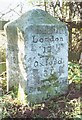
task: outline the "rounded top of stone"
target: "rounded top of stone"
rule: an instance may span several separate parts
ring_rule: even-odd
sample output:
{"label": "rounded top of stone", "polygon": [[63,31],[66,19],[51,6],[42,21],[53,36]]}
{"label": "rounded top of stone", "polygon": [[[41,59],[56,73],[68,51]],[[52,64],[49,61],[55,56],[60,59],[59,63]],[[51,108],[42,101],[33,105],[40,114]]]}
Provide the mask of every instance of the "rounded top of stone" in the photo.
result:
{"label": "rounded top of stone", "polygon": [[24,14],[16,20],[7,25],[11,26],[15,26],[14,25],[19,27],[20,29],[24,29],[30,25],[37,25],[46,24],[50,24],[53,25],[51,24],[57,25],[61,25],[59,26],[64,25],[64,26],[66,25],[62,22],[58,20],[56,20],[58,19],[52,16],[47,12],[43,10],[39,9],[33,9],[29,11]]}
{"label": "rounded top of stone", "polygon": [[30,24],[58,24],[61,22],[59,21],[54,17],[52,16],[47,12],[43,10],[39,9],[33,9],[29,11],[22,15],[18,20],[22,19],[20,20],[26,20],[26,22],[28,22]]}

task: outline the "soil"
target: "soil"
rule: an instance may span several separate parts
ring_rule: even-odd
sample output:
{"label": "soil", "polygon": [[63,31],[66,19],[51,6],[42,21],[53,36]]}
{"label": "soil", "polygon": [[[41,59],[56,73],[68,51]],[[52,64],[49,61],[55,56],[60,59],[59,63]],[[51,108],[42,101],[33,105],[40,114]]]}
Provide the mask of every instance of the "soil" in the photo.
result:
{"label": "soil", "polygon": [[[29,107],[29,109],[27,105],[26,106],[20,105],[15,104],[9,108],[7,108],[7,110],[10,114],[10,116],[6,119],[10,119],[13,120],[13,118],[17,119],[19,118],[20,120],[23,119],[29,120],[37,118],[36,119],[38,120],[46,118],[46,119],[50,118],[58,120],[68,120],[68,118],[70,119],[74,117],[75,116],[71,113],[74,113],[74,106],[77,102],[77,106],[79,103],[78,101],[80,100],[80,105],[82,102],[82,84],[78,85],[80,86],[80,89],[76,83],[71,83],[68,88],[68,90],[66,94],[56,97],[52,98],[54,99],[49,99],[51,100],[44,102],[46,103],[41,103],[41,106],[40,106],[33,108]],[[82,117],[82,107],[80,107],[80,114]],[[12,108],[15,112],[13,114],[12,110]],[[72,101],[72,105],[71,103],[70,101]],[[69,114],[69,115],[67,114],[68,112]]]}

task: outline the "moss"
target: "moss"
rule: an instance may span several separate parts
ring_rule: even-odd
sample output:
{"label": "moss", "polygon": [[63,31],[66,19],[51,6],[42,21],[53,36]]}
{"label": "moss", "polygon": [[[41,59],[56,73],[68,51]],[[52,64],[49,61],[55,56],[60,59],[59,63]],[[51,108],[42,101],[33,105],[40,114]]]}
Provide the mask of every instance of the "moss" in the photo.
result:
{"label": "moss", "polygon": [[55,72],[52,74],[47,78],[41,81],[44,82],[49,81],[51,84],[52,80],[53,82],[57,81],[58,78]]}
{"label": "moss", "polygon": [[56,74],[57,73],[55,73],[51,74],[47,79],[42,80],[42,86],[38,87],[38,91],[41,91],[43,93],[47,92],[47,93],[52,95],[53,93],[53,96],[56,92],[57,87],[59,87],[59,83],[58,78]]}

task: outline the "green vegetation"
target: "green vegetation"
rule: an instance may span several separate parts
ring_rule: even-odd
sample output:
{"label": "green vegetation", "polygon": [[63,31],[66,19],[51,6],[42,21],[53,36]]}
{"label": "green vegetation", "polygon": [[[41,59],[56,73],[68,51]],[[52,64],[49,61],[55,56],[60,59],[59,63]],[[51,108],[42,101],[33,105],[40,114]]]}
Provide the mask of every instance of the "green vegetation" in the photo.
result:
{"label": "green vegetation", "polygon": [[0,74],[5,71],[6,71],[6,60],[5,62],[6,58],[5,60],[6,56],[5,48],[1,49],[3,48],[0,48]]}
{"label": "green vegetation", "polygon": [[[0,96],[0,104],[1,102],[3,113],[2,111],[3,118],[21,117],[27,116],[25,117],[41,118],[45,118],[43,117],[50,118],[62,118],[64,119],[69,118],[73,118],[82,119],[82,112],[81,114],[82,108],[82,98],[80,94],[80,85],[82,85],[81,78],[80,79],[80,74],[82,70],[79,65],[80,64],[77,64],[69,62],[68,68],[69,67],[68,71],[69,75],[68,77],[69,81],[69,87],[66,95],[57,96],[44,103],[38,104],[31,107],[29,107],[29,105],[20,104],[19,100],[17,99],[18,91],[18,87],[13,87],[7,94],[6,89],[6,79],[4,80],[2,79],[0,83],[1,85],[2,83],[3,94],[4,95]],[[52,79],[53,81],[53,77],[51,77]]]}
{"label": "green vegetation", "polygon": [[73,82],[80,83],[81,79],[81,75],[80,77],[82,70],[81,68],[80,70],[80,65],[75,63],[69,62],[68,65],[68,71],[69,77],[68,75],[68,80]]}

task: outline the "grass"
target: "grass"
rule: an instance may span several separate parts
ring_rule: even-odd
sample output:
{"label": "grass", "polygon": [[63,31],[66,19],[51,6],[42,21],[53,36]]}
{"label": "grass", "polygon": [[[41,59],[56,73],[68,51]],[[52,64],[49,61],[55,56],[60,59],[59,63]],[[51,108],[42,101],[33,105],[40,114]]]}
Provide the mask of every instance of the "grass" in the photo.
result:
{"label": "grass", "polygon": [[[60,118],[64,119],[69,118],[73,118],[82,119],[82,97],[80,93],[80,87],[82,84],[80,76],[81,70],[79,64],[77,64],[69,62],[68,68],[69,66],[68,72],[69,74],[68,79],[70,84],[69,85],[67,93],[64,95],[60,95],[62,96],[55,97],[44,103],[38,104],[31,107],[27,104],[27,105],[20,104],[20,103],[17,98],[18,87],[17,89],[17,87],[10,89],[12,90],[7,93],[6,90],[7,83],[6,85],[6,79],[0,81],[2,85],[3,91],[2,89],[3,94],[4,95],[0,96],[0,101],[2,108],[2,114],[3,118],[14,118],[12,117],[21,118],[27,117],[34,118]],[[6,77],[5,75],[2,77]]]}

